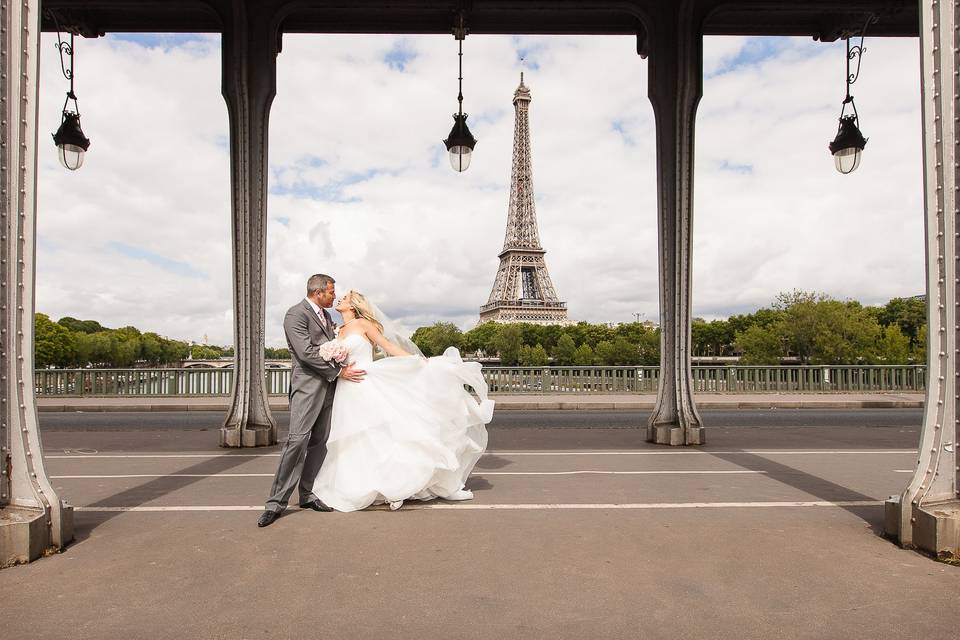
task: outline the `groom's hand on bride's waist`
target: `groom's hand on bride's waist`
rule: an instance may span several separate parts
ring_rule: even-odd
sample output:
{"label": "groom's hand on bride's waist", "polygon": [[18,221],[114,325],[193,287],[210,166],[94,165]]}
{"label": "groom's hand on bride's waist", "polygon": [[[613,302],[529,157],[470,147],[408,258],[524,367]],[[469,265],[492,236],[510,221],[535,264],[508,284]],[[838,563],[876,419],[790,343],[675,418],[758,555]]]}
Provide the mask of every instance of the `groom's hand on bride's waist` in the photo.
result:
{"label": "groom's hand on bride's waist", "polygon": [[356,382],[362,381],[366,374],[366,371],[358,368],[351,364],[341,370],[339,376],[340,379]]}

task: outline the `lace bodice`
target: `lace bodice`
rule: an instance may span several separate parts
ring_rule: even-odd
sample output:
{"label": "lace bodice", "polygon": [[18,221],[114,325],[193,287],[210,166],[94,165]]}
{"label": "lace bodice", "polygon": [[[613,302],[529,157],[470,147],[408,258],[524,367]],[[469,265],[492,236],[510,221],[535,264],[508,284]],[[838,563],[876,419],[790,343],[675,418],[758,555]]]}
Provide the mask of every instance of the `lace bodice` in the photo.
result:
{"label": "lace bodice", "polygon": [[348,352],[347,364],[367,365],[373,361],[373,348],[371,343],[361,334],[352,334],[340,340]]}

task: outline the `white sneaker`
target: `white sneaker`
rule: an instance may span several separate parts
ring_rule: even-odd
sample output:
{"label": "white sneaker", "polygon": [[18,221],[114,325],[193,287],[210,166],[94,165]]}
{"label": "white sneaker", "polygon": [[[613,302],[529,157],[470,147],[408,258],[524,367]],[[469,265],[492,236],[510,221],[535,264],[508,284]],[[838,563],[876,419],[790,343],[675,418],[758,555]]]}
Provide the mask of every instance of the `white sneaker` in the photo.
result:
{"label": "white sneaker", "polygon": [[474,496],[471,490],[462,489],[458,491],[445,498],[446,500],[455,501],[460,501],[471,500]]}
{"label": "white sneaker", "polygon": [[394,511],[398,510],[402,507],[403,503],[403,499],[398,501],[394,501],[389,503],[390,510]]}

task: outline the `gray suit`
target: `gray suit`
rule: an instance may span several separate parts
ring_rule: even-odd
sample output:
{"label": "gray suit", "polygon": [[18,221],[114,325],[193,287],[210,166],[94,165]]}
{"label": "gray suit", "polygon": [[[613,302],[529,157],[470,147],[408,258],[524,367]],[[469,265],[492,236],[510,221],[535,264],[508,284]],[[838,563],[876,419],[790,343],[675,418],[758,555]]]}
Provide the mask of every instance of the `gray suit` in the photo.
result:
{"label": "gray suit", "polygon": [[290,425],[287,440],[283,447],[279,464],[271,490],[271,496],[266,503],[266,509],[279,512],[285,508],[295,486],[299,484],[299,504],[313,500],[312,486],[326,454],[326,443],[329,436],[333,401],[337,377],[343,367],[320,357],[317,352],[320,345],[334,339],[333,324],[326,310],[321,310],[327,321],[327,328],[323,327],[317,315],[306,299],[288,309],[284,321],[284,329],[292,361],[291,383],[289,391]]}

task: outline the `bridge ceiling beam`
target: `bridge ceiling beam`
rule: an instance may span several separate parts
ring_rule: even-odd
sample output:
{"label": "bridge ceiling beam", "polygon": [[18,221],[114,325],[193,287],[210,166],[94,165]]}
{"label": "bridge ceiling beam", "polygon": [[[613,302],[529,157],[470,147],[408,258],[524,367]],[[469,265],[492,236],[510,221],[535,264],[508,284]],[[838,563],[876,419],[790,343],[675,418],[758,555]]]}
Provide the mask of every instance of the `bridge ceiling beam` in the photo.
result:
{"label": "bridge ceiling beam", "polygon": [[[62,24],[70,25],[72,31],[92,37],[110,32],[221,32],[224,24],[218,16],[235,5],[248,5],[259,12],[280,17],[283,33],[358,33],[449,34],[456,0],[179,0],[45,0],[44,8],[56,11]],[[806,36],[828,41],[863,25],[864,15],[876,12],[882,19],[871,27],[871,36],[918,36],[918,3],[912,0],[734,0],[718,3],[713,0],[692,0],[700,8],[719,4],[718,10],[704,19],[704,35],[781,35]],[[472,0],[468,23],[472,34],[547,34],[632,35],[643,29],[638,16],[676,10],[683,0]],[[43,30],[55,30],[52,20],[44,20]]]}

